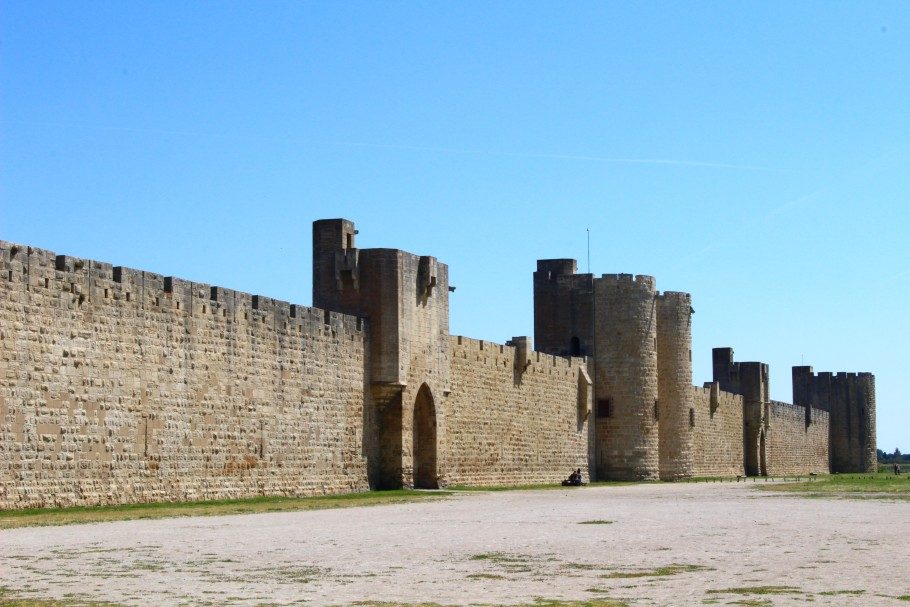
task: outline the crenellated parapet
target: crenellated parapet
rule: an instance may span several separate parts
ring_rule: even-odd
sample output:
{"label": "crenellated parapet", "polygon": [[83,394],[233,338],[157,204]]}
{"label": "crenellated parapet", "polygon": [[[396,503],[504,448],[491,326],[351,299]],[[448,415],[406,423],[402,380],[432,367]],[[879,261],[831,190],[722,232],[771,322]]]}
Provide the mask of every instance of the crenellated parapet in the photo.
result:
{"label": "crenellated parapet", "polygon": [[0,241],[0,277],[13,292],[18,292],[24,303],[33,300],[63,310],[88,312],[102,306],[106,313],[115,311],[109,307],[121,308],[125,314],[170,314],[185,318],[244,324],[251,332],[262,326],[279,332],[294,329],[299,333],[326,330],[340,332],[362,332],[366,330],[365,318],[298,304],[185,279],[84,258],[57,254],[48,250]]}

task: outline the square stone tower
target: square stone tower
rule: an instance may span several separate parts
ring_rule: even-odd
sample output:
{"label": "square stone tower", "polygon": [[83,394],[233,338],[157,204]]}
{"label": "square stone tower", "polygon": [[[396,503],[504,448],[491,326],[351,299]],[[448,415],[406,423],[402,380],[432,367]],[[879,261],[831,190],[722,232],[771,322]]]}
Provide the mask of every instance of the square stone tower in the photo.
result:
{"label": "square stone tower", "polygon": [[443,401],[450,391],[449,291],[447,266],[431,256],[421,256],[395,249],[359,249],[354,245],[357,232],[352,221],[344,219],[329,219],[313,222],[313,301],[315,307],[368,318],[370,349],[367,373],[372,404],[366,432],[374,432],[369,460],[371,485],[378,488],[410,486],[437,487],[444,474],[442,462],[436,460],[436,445],[445,429],[441,426]]}

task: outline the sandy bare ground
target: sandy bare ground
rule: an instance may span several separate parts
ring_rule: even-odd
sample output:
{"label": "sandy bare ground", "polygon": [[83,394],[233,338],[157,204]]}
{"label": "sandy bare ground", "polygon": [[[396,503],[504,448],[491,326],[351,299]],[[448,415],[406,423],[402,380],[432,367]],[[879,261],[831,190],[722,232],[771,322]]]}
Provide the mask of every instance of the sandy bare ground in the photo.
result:
{"label": "sandy bare ground", "polygon": [[[626,600],[632,605],[693,605],[768,600],[774,605],[907,605],[895,597],[910,594],[906,562],[910,552],[910,502],[804,498],[758,491],[752,486],[729,484],[665,484],[559,490],[461,494],[442,501],[334,510],[124,522],[0,531],[0,586],[46,598],[76,597],[135,605],[268,604],[338,605],[361,601],[509,604],[534,601],[538,597],[567,600],[606,597]],[[782,594],[749,594],[744,587],[791,586]],[[613,521],[605,524],[579,524],[591,520]]]}

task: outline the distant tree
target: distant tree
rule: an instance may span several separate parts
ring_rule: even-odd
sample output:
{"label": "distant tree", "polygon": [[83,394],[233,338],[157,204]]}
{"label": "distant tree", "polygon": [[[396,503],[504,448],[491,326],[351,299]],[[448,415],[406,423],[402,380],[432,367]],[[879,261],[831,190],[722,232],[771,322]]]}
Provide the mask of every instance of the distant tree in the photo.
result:
{"label": "distant tree", "polygon": [[901,453],[899,449],[900,448],[895,448],[894,453],[894,459],[898,461],[901,459]]}
{"label": "distant tree", "polygon": [[888,456],[883,450],[879,449],[877,449],[877,460],[880,462],[887,462],[888,460]]}

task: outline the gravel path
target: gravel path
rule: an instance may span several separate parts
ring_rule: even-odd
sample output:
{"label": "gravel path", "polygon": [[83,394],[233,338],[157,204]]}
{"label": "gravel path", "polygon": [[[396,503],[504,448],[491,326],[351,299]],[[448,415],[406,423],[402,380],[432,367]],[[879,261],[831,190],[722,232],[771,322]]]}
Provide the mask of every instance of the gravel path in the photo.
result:
{"label": "gravel path", "polygon": [[812,499],[763,492],[740,484],[651,484],[566,490],[463,493],[446,500],[350,509],[109,523],[0,531],[0,586],[42,597],[103,600],[131,605],[270,604],[338,605],[361,601],[511,604],[544,599],[618,598],[635,605],[692,605],[754,601],[745,604],[802,605],[907,605],[895,597],[910,594],[906,562],[910,552],[910,501]]}

